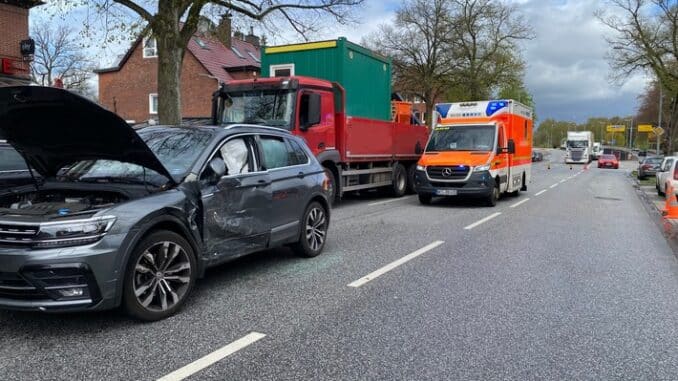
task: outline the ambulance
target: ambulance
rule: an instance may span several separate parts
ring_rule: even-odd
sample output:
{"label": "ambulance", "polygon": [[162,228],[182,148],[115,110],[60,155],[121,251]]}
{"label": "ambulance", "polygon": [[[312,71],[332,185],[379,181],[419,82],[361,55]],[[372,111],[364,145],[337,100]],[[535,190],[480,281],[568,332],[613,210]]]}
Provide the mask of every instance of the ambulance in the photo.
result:
{"label": "ambulance", "polygon": [[483,198],[488,206],[495,206],[502,194],[518,195],[520,191],[526,191],[531,177],[531,161],[533,129],[533,111],[527,106],[513,100],[493,100],[485,101],[437,104],[435,107],[438,117],[424,152],[416,167],[414,183],[421,204],[430,204],[434,197],[469,196]]}

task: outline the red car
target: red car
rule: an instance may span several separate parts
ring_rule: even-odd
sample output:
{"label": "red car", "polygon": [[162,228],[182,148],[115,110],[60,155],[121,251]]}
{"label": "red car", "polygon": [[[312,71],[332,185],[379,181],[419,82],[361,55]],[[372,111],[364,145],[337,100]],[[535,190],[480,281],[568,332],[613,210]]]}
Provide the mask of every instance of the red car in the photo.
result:
{"label": "red car", "polygon": [[598,162],[598,168],[611,168],[618,169],[619,167],[619,162],[616,156],[611,154],[604,154],[599,157]]}

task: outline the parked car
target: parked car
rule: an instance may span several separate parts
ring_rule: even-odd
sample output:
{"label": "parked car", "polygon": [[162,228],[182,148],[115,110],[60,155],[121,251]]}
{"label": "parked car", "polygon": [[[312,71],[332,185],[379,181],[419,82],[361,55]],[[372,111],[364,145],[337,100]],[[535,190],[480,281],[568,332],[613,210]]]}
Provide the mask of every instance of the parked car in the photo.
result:
{"label": "parked car", "polygon": [[136,131],[116,115],[81,97],[60,89],[40,87],[0,87],[0,135],[21,152],[28,164],[44,177],[39,188],[0,197],[0,307],[11,309],[55,311],[102,310],[121,306],[133,317],[150,321],[165,318],[177,312],[187,299],[197,279],[203,276],[207,268],[253,252],[289,244],[300,256],[313,257],[323,252],[330,220],[327,181],[323,169],[302,140],[280,129],[260,126],[234,125],[223,127],[148,127]]}
{"label": "parked car", "polygon": [[597,167],[600,168],[611,168],[618,169],[619,167],[619,162],[618,157],[612,154],[602,154],[599,158],[597,163]]}
{"label": "parked car", "polygon": [[3,140],[4,141],[0,141],[0,189],[20,185],[24,185],[33,183],[33,180],[24,160],[18,152]]}
{"label": "parked car", "polygon": [[532,162],[536,162],[543,161],[543,153],[537,151],[533,151],[532,154]]}
{"label": "parked car", "polygon": [[652,157],[646,157],[639,165],[637,173],[638,179],[642,180],[649,176],[654,176],[660,168],[661,164],[664,158],[660,156],[654,156]]}
{"label": "parked car", "polygon": [[656,186],[657,192],[659,196],[664,196],[665,194],[668,183],[671,181],[674,189],[678,188],[678,174],[675,173],[675,168],[678,161],[678,157],[669,156],[664,158],[659,170],[656,174]]}

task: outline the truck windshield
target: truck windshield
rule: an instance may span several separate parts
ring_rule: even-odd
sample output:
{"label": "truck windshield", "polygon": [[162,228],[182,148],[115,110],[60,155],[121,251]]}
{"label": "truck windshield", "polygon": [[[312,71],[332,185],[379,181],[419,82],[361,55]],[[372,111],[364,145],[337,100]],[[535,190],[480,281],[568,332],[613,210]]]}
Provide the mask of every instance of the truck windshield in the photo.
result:
{"label": "truck windshield", "polygon": [[426,150],[429,152],[442,151],[490,151],[494,148],[495,130],[495,126],[489,125],[467,125],[463,126],[439,126],[435,128],[432,134]]}
{"label": "truck windshield", "polygon": [[588,141],[584,140],[575,140],[573,141],[569,141],[567,142],[567,146],[570,148],[587,148],[588,146]]}
{"label": "truck windshield", "polygon": [[235,124],[239,123],[252,124],[259,124],[284,128],[291,129],[294,106],[294,92],[285,90],[250,90],[252,91],[234,92],[224,95],[223,108],[221,114],[221,124]]}

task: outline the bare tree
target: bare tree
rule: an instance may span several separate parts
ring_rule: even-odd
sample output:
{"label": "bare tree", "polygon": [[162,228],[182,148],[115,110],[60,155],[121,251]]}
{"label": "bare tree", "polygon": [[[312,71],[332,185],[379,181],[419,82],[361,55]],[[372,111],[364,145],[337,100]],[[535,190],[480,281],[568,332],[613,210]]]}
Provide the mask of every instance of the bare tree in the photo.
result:
{"label": "bare tree", "polygon": [[517,45],[518,41],[532,37],[532,32],[520,16],[516,15],[514,8],[503,3],[489,0],[407,0],[398,11],[393,25],[382,25],[379,32],[370,36],[366,42],[383,53],[393,58],[394,66],[395,87],[403,92],[417,94],[426,102],[427,115],[431,115],[434,103],[444,96],[458,100],[471,100],[486,99],[509,82],[516,88],[521,87],[524,67]]}
{"label": "bare tree", "polygon": [[632,74],[636,72],[644,72],[649,73],[656,77],[671,101],[670,106],[671,111],[668,123],[667,146],[668,152],[672,152],[677,128],[678,116],[678,2],[674,0],[608,0],[618,13],[611,13],[600,10],[597,14],[599,20],[609,27],[613,33],[607,39],[611,48],[608,54],[608,60],[613,71],[613,79],[621,83]]}
{"label": "bare tree", "polygon": [[522,76],[524,72],[524,65],[518,45],[520,41],[533,38],[533,32],[521,15],[517,14],[515,7],[502,2],[490,0],[452,0],[454,11],[452,33],[449,37],[451,46],[457,57],[457,68],[454,79],[457,86],[470,100],[487,99],[500,86],[509,82],[522,83]]}
{"label": "bare tree", "polygon": [[[224,13],[235,13],[259,22],[278,18],[284,20],[299,34],[306,35],[316,29],[316,21],[321,15],[328,16],[340,23],[348,21],[352,7],[362,4],[364,0],[161,0],[157,1],[143,0],[79,0],[80,4],[94,10],[94,13],[110,33],[119,33],[136,29],[143,24],[157,41],[158,63],[158,115],[161,124],[178,124],[181,120],[180,74],[184,56],[189,40],[197,30],[201,15],[211,7],[221,8]],[[71,7],[78,1],[68,0],[55,0],[53,6]]]}
{"label": "bare tree", "polygon": [[452,53],[447,42],[451,30],[449,0],[410,0],[405,2],[397,12],[395,21],[393,25],[381,25],[379,31],[368,37],[366,43],[383,54],[393,58],[395,90],[419,96],[426,104],[426,111],[427,119],[432,115],[433,105],[440,96],[444,94],[446,88],[449,84],[450,77],[456,67]]}
{"label": "bare tree", "polygon": [[93,63],[87,59],[83,52],[76,35],[71,28],[63,26],[52,28],[48,23],[37,26],[32,32],[36,45],[34,60],[32,64],[32,74],[35,81],[45,86],[54,86],[57,81],[61,81],[64,87],[85,94],[89,93],[89,86],[88,81],[92,75]]}

